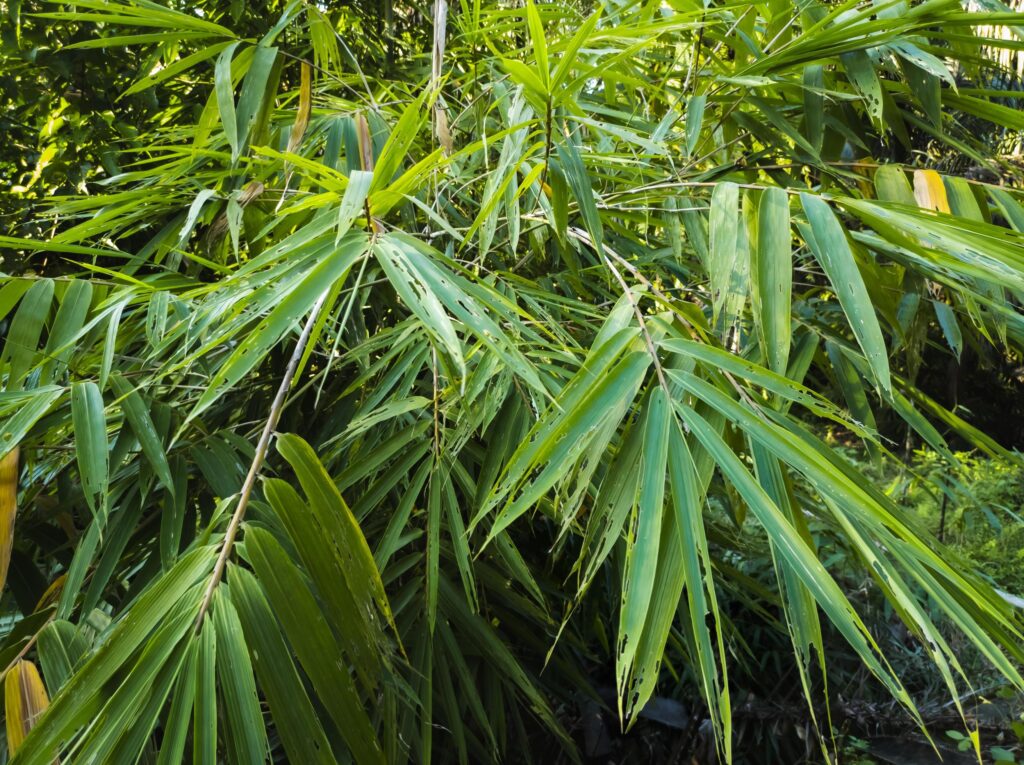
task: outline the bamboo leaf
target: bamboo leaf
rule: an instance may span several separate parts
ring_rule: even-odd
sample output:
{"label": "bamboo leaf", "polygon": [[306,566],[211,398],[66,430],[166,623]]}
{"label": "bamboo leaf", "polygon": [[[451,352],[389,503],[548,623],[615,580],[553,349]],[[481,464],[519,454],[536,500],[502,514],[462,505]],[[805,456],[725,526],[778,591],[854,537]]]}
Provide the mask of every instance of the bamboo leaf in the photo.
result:
{"label": "bamboo leaf", "polygon": [[46,318],[49,313],[54,291],[54,285],[51,279],[42,279],[33,283],[24,295],[7,332],[2,352],[0,356],[0,369],[6,366],[8,375],[5,391],[16,391],[22,388],[25,377],[33,365]]}
{"label": "bamboo leaf", "polygon": [[526,19],[540,81],[545,91],[550,91],[550,72],[548,60],[547,45],[543,26],[536,6],[533,0],[526,0]]}
{"label": "bamboo leaf", "polygon": [[198,765],[215,765],[217,754],[217,711],[216,688],[217,640],[216,620],[207,618],[198,637],[198,655],[195,678],[196,683],[193,728],[193,764]]}
{"label": "bamboo leaf", "polygon": [[92,720],[103,704],[104,687],[114,673],[120,670],[166,616],[168,610],[176,605],[183,608],[190,605],[197,610],[202,594],[195,586],[201,576],[208,575],[216,555],[214,548],[197,548],[180,559],[175,567],[156,581],[131,607],[128,618],[120,620],[102,645],[62,688],[54,698],[47,712],[28,736],[13,761],[19,765],[42,765],[52,762],[62,742],[66,742],[75,731]]}
{"label": "bamboo leaf", "polygon": [[597,252],[603,254],[603,226],[598,209],[592,182],[578,150],[572,139],[567,139],[556,142],[556,150],[570,190],[577,202],[586,229]]}
{"label": "bamboo leaf", "polygon": [[702,94],[692,96],[688,99],[685,117],[686,155],[692,155],[698,144],[703,125],[707,96]]}
{"label": "bamboo leaf", "polygon": [[11,757],[21,747],[29,733],[49,706],[49,700],[41,678],[35,665],[31,661],[19,660],[7,673],[5,680],[5,711],[8,751]]}
{"label": "bamboo leaf", "polygon": [[729,322],[721,317],[732,288],[734,276],[736,272],[739,252],[739,190],[736,184],[731,182],[724,182],[716,186],[712,195],[709,219],[710,243],[707,266],[712,297],[714,323],[717,327]]}
{"label": "bamboo leaf", "polygon": [[358,677],[366,688],[375,688],[382,659],[379,654],[381,631],[374,622],[369,622],[348,585],[343,561],[331,537],[323,528],[308,506],[290,485],[278,479],[268,479],[265,485],[267,497],[282,526],[286,531],[303,564],[325,605],[322,613],[348,648]]}
{"label": "bamboo leaf", "polygon": [[158,479],[172,495],[176,489],[164,447],[146,405],[141,396],[124,377],[115,372],[110,378],[113,389],[121,401],[122,409],[129,424],[142,449],[143,453],[151,465]]}
{"label": "bamboo leaf", "polygon": [[963,337],[954,310],[946,303],[936,300],[932,302],[937,319],[950,348],[959,361],[963,348]]}
{"label": "bamboo leaf", "polygon": [[232,59],[239,42],[230,44],[222,50],[216,62],[214,83],[218,109],[225,136],[231,149],[232,160],[236,160],[240,154],[239,132],[234,99],[234,86],[232,78]]}
{"label": "bamboo leaf", "polygon": [[258,125],[266,102],[270,101],[274,94],[267,89],[276,86],[272,74],[277,58],[277,48],[261,43],[253,49],[252,58],[244,77],[239,95],[236,117],[237,125],[237,144],[240,150],[253,140],[259,138],[258,131],[254,130]]}
{"label": "bamboo leaf", "polygon": [[76,456],[87,501],[98,519],[106,519],[106,499],[108,483],[108,447],[104,403],[98,387],[93,382],[82,382],[72,385],[71,396],[72,418],[75,431]]}
{"label": "bamboo leaf", "polygon": [[351,591],[360,605],[368,623],[376,623],[378,611],[394,629],[394,623],[386,593],[370,549],[356,519],[310,446],[298,436],[284,434],[278,437],[277,449],[294,469],[313,510],[325,531],[329,534],[346,562],[345,573]]}
{"label": "bamboo leaf", "polygon": [[919,170],[914,171],[914,196],[919,206],[925,209],[934,210],[945,213],[950,213],[950,208],[946,190],[940,175],[933,170]]}
{"label": "bamboo leaf", "polygon": [[19,451],[16,447],[0,458],[0,593],[5,589],[11,557],[11,553],[14,540],[15,524],[17,513],[18,491],[18,481],[20,472],[19,459]]}
{"label": "bamboo leaf", "polygon": [[314,711],[281,633],[277,620],[256,580],[250,572],[237,567],[230,567],[228,576],[231,598],[236,607],[257,679],[266,698],[279,735],[289,759],[296,762],[329,764],[335,762],[330,745]]}
{"label": "bamboo leaf", "polygon": [[83,329],[92,299],[93,291],[91,283],[85,280],[75,280],[69,286],[61,300],[43,352],[46,361],[39,379],[45,384],[51,382],[62,375],[75,349],[75,341]]}
{"label": "bamboo leaf", "polygon": [[819,198],[806,194],[801,194],[801,201],[810,226],[812,237],[809,244],[832,284],[849,319],[852,331],[867,358],[877,385],[885,391],[891,390],[891,383],[887,351],[875,312],[853,253],[842,227],[828,204]]}
{"label": "bamboo leaf", "polygon": [[659,555],[664,556],[665,552],[659,552],[662,532],[670,422],[672,418],[667,392],[659,386],[651,391],[645,419],[639,483],[627,543],[616,663],[621,715],[623,698],[627,698],[627,709],[632,711],[634,690],[628,683],[631,675],[640,676],[654,673],[654,666],[633,666],[656,586]]}
{"label": "bamboo leaf", "polygon": [[384,763],[383,752],[347,668],[337,659],[343,647],[336,643],[318,605],[301,576],[283,549],[270,533],[255,527],[246,530],[246,552],[250,557],[257,577],[263,584],[269,603],[279,617],[286,635],[317,694],[336,724],[357,763]]}
{"label": "bamboo leaf", "polygon": [[787,196],[781,189],[767,189],[761,196],[757,214],[758,228],[756,248],[752,252],[754,262],[752,270],[754,315],[764,339],[769,368],[783,376],[788,366],[791,340],[791,313],[792,267],[789,207]]}
{"label": "bamboo leaf", "polygon": [[338,209],[337,228],[334,245],[338,245],[364,208],[373,178],[373,172],[355,170],[350,174],[349,182]]}
{"label": "bamboo leaf", "polygon": [[65,390],[54,384],[26,391],[0,391],[0,406],[5,416],[0,432],[0,455],[6,456],[22,442],[36,423],[48,412]]}
{"label": "bamboo leaf", "polygon": [[[252,667],[243,637],[243,630],[234,606],[228,597],[219,590],[215,593],[212,615],[216,636],[216,679],[225,710],[230,734],[227,738],[233,761],[238,762],[265,762],[268,756],[269,748]],[[205,668],[201,667],[204,685],[209,682]],[[201,642],[200,659],[204,658],[201,650],[206,647]],[[197,710],[197,717],[202,715]]]}

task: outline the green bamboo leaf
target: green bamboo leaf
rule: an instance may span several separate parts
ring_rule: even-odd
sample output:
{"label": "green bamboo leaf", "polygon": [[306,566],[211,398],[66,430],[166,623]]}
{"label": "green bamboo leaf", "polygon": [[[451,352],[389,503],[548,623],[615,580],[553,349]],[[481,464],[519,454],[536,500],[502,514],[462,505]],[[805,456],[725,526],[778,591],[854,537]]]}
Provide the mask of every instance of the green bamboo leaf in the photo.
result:
{"label": "green bamboo leaf", "polygon": [[550,90],[550,82],[551,78],[548,59],[547,46],[543,25],[533,0],[526,0],[526,19],[540,81],[546,92]]}
{"label": "green bamboo leaf", "polygon": [[[252,668],[238,615],[229,598],[219,589],[215,592],[212,610],[212,620],[215,626],[216,644],[214,651],[216,659],[216,679],[226,716],[229,735],[227,739],[232,761],[261,763],[267,760],[269,747]],[[201,680],[205,686],[207,669],[200,664]],[[202,634],[200,640],[200,660],[202,663],[204,645]],[[204,715],[197,708],[196,717]],[[296,625],[307,623],[299,621]],[[204,634],[207,627],[204,622]]]}
{"label": "green bamboo leaf", "polygon": [[[184,57],[175,60],[166,67],[155,73],[142,77],[120,94],[119,98],[123,99],[153,87],[173,78],[222,53],[229,48],[233,48],[237,43],[226,41],[212,44]],[[140,22],[133,18],[130,23],[136,24]]]}
{"label": "green bamboo leaf", "polygon": [[170,42],[200,39],[210,36],[209,32],[205,31],[187,32],[177,29],[172,32],[160,32],[125,35],[118,35],[96,39],[82,40],[63,47],[67,49],[91,49],[107,47],[124,47],[159,42]]}
{"label": "green bamboo leaf", "polygon": [[531,105],[535,108],[545,109],[549,93],[544,78],[523,62],[512,59],[502,59],[501,64],[515,81],[524,87],[526,96],[531,100]]}
{"label": "green bamboo leaf", "polygon": [[329,743],[308,696],[281,633],[277,619],[255,577],[247,570],[234,566],[229,566],[228,583],[231,599],[236,608],[259,685],[266,699],[279,736],[290,761],[305,763],[329,765],[336,762]]}
{"label": "green bamboo leaf", "polygon": [[973,221],[893,203],[872,202],[844,198],[840,204],[893,243],[913,252],[922,254],[929,260],[937,258],[943,267],[964,269],[966,273],[975,274],[999,286],[1006,286],[1018,291],[1024,291],[1024,235],[1012,230],[982,222]]}
{"label": "green bamboo leaf", "polygon": [[869,363],[877,385],[886,392],[892,390],[887,351],[878,320],[853,253],[839,220],[825,201],[809,194],[801,193],[801,201],[810,226],[811,238],[808,242],[830,281],[848,318],[850,326]]}
{"label": "green bamboo leaf", "polygon": [[491,665],[502,673],[528,701],[532,710],[546,727],[563,743],[568,742],[568,737],[534,682],[518,662],[504,641],[497,635],[492,626],[480,616],[469,611],[463,598],[458,595],[454,586],[442,577],[439,588],[439,601],[441,610],[448,614],[453,625],[465,638],[470,646],[478,652]]}
{"label": "green bamboo leaf", "polygon": [[435,294],[419,285],[416,273],[411,270],[404,255],[404,251],[391,241],[385,239],[376,244],[374,251],[382,267],[396,291],[411,311],[419,317],[427,330],[443,348],[456,369],[460,379],[465,376],[466,368],[461,345],[452,322]]}
{"label": "green bamboo leaf", "polygon": [[[826,350],[836,378],[843,393],[849,411],[857,421],[872,429],[875,428],[876,421],[865,390],[862,380],[855,367],[848,359],[837,344],[830,341],[826,343]],[[866,446],[877,456],[874,445],[867,441]]]}
{"label": "green bamboo leaf", "polygon": [[[708,384],[690,375],[677,375],[673,378],[686,389],[724,414],[785,463],[796,466],[823,496],[860,522],[871,523],[878,535],[890,532],[899,538],[899,545],[917,560],[907,571],[918,577],[924,576],[918,568],[925,566],[941,573],[942,584],[931,580],[928,586],[941,593],[945,608],[963,627],[976,635],[976,645],[1009,677],[1016,677],[1017,673],[991,641],[978,632],[976,619],[984,620],[989,629],[1000,631],[1010,626],[1008,615],[993,603],[995,596],[967,580],[940,555],[918,529],[908,526],[908,520],[891,500],[792,419],[783,419],[769,424]],[[946,587],[956,591],[961,602],[978,606],[973,614],[954,606]],[[897,545],[895,537],[887,544]]]}
{"label": "green bamboo leaf", "polygon": [[285,551],[269,532],[256,527],[248,527],[245,534],[246,550],[258,579],[263,585],[269,604],[278,616],[288,638],[317,695],[336,724],[357,763],[384,763],[383,751],[348,670],[337,658],[343,647],[337,644],[319,606]]}
{"label": "green bamboo leaf", "polygon": [[656,586],[670,586],[665,580],[657,578],[661,542],[670,426],[672,416],[667,392],[659,386],[652,390],[646,409],[639,481],[630,529],[627,536],[625,569],[623,579],[616,664],[621,716],[625,698],[627,712],[632,712],[635,689],[628,681],[639,676],[656,674],[655,666],[633,666],[648,619],[648,613]]}
{"label": "green bamboo leaf", "polygon": [[336,245],[340,242],[355,221],[364,210],[364,206],[373,180],[373,173],[368,171],[355,170],[350,174],[349,182],[339,206],[335,239]]}
{"label": "green bamboo leaf", "polygon": [[[600,426],[607,422],[619,422],[634,400],[651,361],[649,353],[635,351],[625,355],[588,389],[581,389],[591,381],[594,369],[578,376],[576,383],[564,398],[552,406],[552,416],[543,418],[512,457],[498,484],[494,488],[473,523],[478,521],[502,500],[507,500],[495,519],[488,536],[489,541],[535,504],[548,490],[563,478],[564,465],[574,465],[591,438],[609,439],[612,433]],[[542,468],[538,474],[525,480],[536,467]]]}
{"label": "green bamboo leaf", "polygon": [[943,176],[943,181],[952,215],[973,220],[979,222],[985,222],[985,216],[980,208],[978,198],[968,181],[962,178],[951,176]]}
{"label": "green bamboo leaf", "polygon": [[217,680],[217,633],[215,619],[209,618],[204,620],[201,632],[198,637],[198,654],[195,679],[196,686],[193,725],[193,765],[215,765],[217,757],[217,700],[216,696]]}
{"label": "green bamboo leaf", "polygon": [[765,343],[768,366],[776,373],[784,376],[788,365],[791,340],[791,314],[792,266],[789,204],[787,196],[782,189],[766,189],[762,194],[757,213],[758,228],[757,245],[751,252],[754,261],[752,270],[754,315]]}
{"label": "green bamboo leaf", "polygon": [[819,64],[810,64],[803,67],[802,80],[805,128],[808,141],[816,151],[820,152],[823,143],[825,118],[824,105],[824,67]]}
{"label": "green bamboo leaf", "polygon": [[707,266],[712,297],[713,320],[716,327],[726,323],[722,315],[731,292],[738,264],[740,231],[739,206],[739,188],[734,182],[724,182],[716,185],[712,195],[709,219],[710,242]]}
{"label": "green bamboo leaf", "polygon": [[0,427],[0,456],[4,456],[20,444],[32,428],[53,406],[66,390],[62,387],[51,385],[27,391],[0,391],[0,409],[3,413],[3,423]]}
{"label": "green bamboo leaf", "polygon": [[220,365],[188,417],[190,421],[202,413],[252,370],[288,332],[296,330],[303,316],[307,314],[320,296],[336,282],[345,278],[352,266],[365,252],[367,242],[364,236],[352,236],[346,238],[337,249],[311,268],[287,294],[276,293],[277,302],[268,313],[238,345],[234,352]]}
{"label": "green bamboo leaf", "polygon": [[569,188],[577,202],[584,226],[598,254],[603,254],[603,226],[598,209],[592,181],[577,147],[569,137],[555,143],[556,151]]}
{"label": "green bamboo leaf", "polygon": [[504,358],[506,364],[538,393],[547,394],[535,367],[523,354],[515,338],[510,336],[498,322],[510,322],[519,319],[516,311],[499,294],[485,286],[453,272],[439,254],[411,237],[398,234],[380,238],[377,244],[380,261],[396,289],[401,285],[403,300],[408,296],[410,307],[423,319],[429,332],[436,331],[458,364],[463,355],[462,348],[445,310],[456,318],[484,344]]}
{"label": "green bamboo leaf", "polygon": [[592,514],[588,519],[586,532],[576,568],[582,571],[577,597],[582,597],[598,574],[616,545],[620,542],[625,524],[634,506],[639,479],[643,434],[642,428],[632,427],[623,434],[621,446],[610,464],[608,473],[601,483]]}
{"label": "green bamboo leaf", "polygon": [[237,145],[241,151],[250,141],[258,137],[258,132],[254,130],[265,101],[271,101],[275,94],[269,91],[270,86],[276,87],[276,83],[271,75],[277,60],[277,48],[259,43],[254,49],[251,61],[243,78],[236,111],[237,135]]}
{"label": "green bamboo leaf", "polygon": [[427,623],[432,634],[436,625],[438,597],[438,590],[440,578],[440,531],[442,512],[440,493],[441,480],[435,463],[435,468],[430,477],[428,488],[427,509],[427,532],[425,565],[426,569],[425,579]]}
{"label": "green bamboo leaf", "polygon": [[706,94],[699,94],[688,97],[686,109],[685,120],[686,153],[691,157],[697,147],[703,125],[707,98]]}
{"label": "green bamboo leaf", "polygon": [[149,462],[162,485],[172,494],[175,492],[175,482],[172,475],[164,446],[146,404],[142,397],[122,375],[114,371],[109,379],[116,394],[121,400],[121,404],[125,417],[140,445],[143,453]]}
{"label": "green bamboo leaf", "polygon": [[599,6],[579,28],[560,55],[558,63],[551,77],[550,84],[551,91],[557,91],[567,79],[574,66],[578,65],[578,54],[583,45],[587,43],[593,34],[601,17],[603,9]]}
{"label": "green bamboo leaf", "polygon": [[[821,395],[800,384],[736,355],[710,345],[680,338],[667,338],[659,341],[658,345],[668,350],[685,355],[702,362],[710,369],[726,371],[767,390],[786,402],[798,403],[816,415],[836,422],[851,430],[859,431],[857,424],[850,421],[840,409]],[[671,378],[677,373],[673,369],[668,372]]]}
{"label": "green bamboo leaf", "polygon": [[75,450],[85,496],[90,507],[102,524],[106,521],[107,489],[109,483],[107,426],[103,398],[96,384],[88,381],[73,384],[71,391],[72,420],[75,433]]}
{"label": "green bamboo leaf", "polygon": [[75,349],[75,343],[84,326],[92,299],[93,291],[91,283],[85,280],[75,280],[70,284],[62,297],[43,352],[45,360],[39,380],[44,384],[51,382],[62,375]]}
{"label": "green bamboo leaf", "polygon": [[170,708],[164,728],[164,733],[157,758],[157,765],[172,765],[183,762],[184,751],[191,718],[196,687],[195,677],[198,658],[198,642],[192,641],[187,648],[181,671],[177,678]]}
{"label": "green bamboo leaf", "polygon": [[160,556],[165,568],[171,568],[179,553],[187,508],[188,494],[187,490],[188,480],[188,470],[186,461],[182,455],[174,455],[169,466],[174,484],[174,491],[165,495],[160,521]]}
{"label": "green bamboo leaf", "polygon": [[916,707],[906,690],[882,656],[867,628],[835,581],[796,531],[750,474],[737,456],[703,418],[686,406],[677,406],[680,415],[705,448],[711,453],[720,470],[726,475],[761,523],[780,555],[813,595],[818,604],[867,666],[912,715],[918,717]]}
{"label": "green bamboo leaf", "polygon": [[56,619],[40,629],[37,644],[40,663],[50,696],[53,697],[72,675],[89,650],[89,644],[81,630],[69,621]]}
{"label": "green bamboo leaf", "polygon": [[42,279],[33,283],[22,299],[7,332],[0,359],[0,369],[6,367],[8,376],[5,391],[17,391],[23,387],[25,377],[34,364],[37,355],[39,342],[51,305],[54,292],[54,282],[49,279]]}
{"label": "green bamboo leaf", "polygon": [[[670,541],[679,547],[689,615],[688,629],[695,647],[701,691],[723,748],[726,761],[731,757],[731,710],[726,655],[711,558],[701,510],[704,504],[705,485],[711,474],[710,469],[699,471],[678,421],[673,415],[670,430],[668,467],[675,531]],[[702,453],[709,469],[711,465],[710,454]]]}
{"label": "green bamboo leaf", "polygon": [[[811,671],[816,653],[822,682],[827,682],[826,660],[818,609],[812,594],[790,567],[781,564],[773,550],[773,563],[775,567],[787,625],[793,645],[802,688],[806,696],[811,693],[812,683]],[[751,448],[757,480],[767,494],[810,547],[815,547],[814,540],[803,513],[796,507],[794,498],[779,461],[760,444],[752,443]],[[816,728],[820,726],[817,713],[813,710],[809,713]],[[830,713],[826,701],[826,716]]]}
{"label": "green bamboo leaf", "polygon": [[234,84],[232,78],[232,59],[239,43],[235,42],[226,46],[219,55],[216,64],[214,82],[218,109],[225,136],[231,149],[232,161],[237,160],[240,152],[239,133],[234,97]]}
{"label": "green bamboo leaf", "polygon": [[936,316],[948,345],[959,361],[963,348],[963,336],[953,308],[946,303],[936,300],[932,301]]}
{"label": "green bamboo leaf", "polygon": [[401,168],[411,147],[423,124],[429,111],[424,106],[430,90],[424,89],[420,95],[406,106],[387,139],[373,168],[373,181],[370,188],[370,194],[388,188]]}
{"label": "green bamboo leaf", "polygon": [[278,479],[268,479],[265,485],[267,498],[325,604],[324,615],[348,648],[351,659],[361,683],[368,689],[375,689],[383,660],[381,653],[383,637],[378,621],[368,621],[366,612],[348,584],[346,573],[346,561],[342,559],[340,552],[307,504],[290,485]]}
{"label": "green bamboo leaf", "polygon": [[[986,189],[1000,210],[1007,219],[1014,230],[1018,232],[1024,232],[1024,206],[1006,191],[1002,189],[992,188]],[[4,315],[1,310],[0,315]]]}
{"label": "green bamboo leaf", "polygon": [[840,58],[850,80],[865,101],[865,109],[871,119],[877,124],[881,122],[883,107],[883,95],[882,86],[871,60],[865,51],[858,50],[842,54]]}
{"label": "green bamboo leaf", "polygon": [[443,502],[451,546],[467,600],[474,612],[479,608],[477,594],[476,581],[464,518],[460,509],[461,504],[453,482],[449,479],[444,482]]}
{"label": "green bamboo leaf", "polygon": [[876,170],[874,177],[877,197],[881,200],[916,206],[916,202],[913,189],[903,168],[895,165],[883,165]]}
{"label": "green bamboo leaf", "polygon": [[212,36],[232,36],[231,30],[208,20],[162,6],[157,3],[140,0],[135,3],[119,3],[102,0],[85,0],[74,7],[96,10],[100,22],[111,18],[121,17],[128,23],[138,26],[147,26],[171,29],[180,34],[182,30],[190,30],[199,31]]}
{"label": "green bamboo leaf", "polygon": [[[10,279],[9,277],[0,289],[0,319],[5,319],[13,308],[22,298],[25,294],[36,282],[36,280],[27,278],[19,279]],[[5,242],[1,238],[0,242]]]}
{"label": "green bamboo leaf", "polygon": [[310,445],[299,437],[291,434],[281,434],[277,441],[277,449],[293,468],[316,516],[324,529],[331,537],[346,561],[345,573],[350,589],[360,605],[369,623],[377,621],[377,610],[394,629],[394,624],[385,590],[370,549],[356,519]]}
{"label": "green bamboo leaf", "polygon": [[114,740],[104,757],[108,762],[115,752],[130,752],[151,751],[151,739],[164,710],[168,698],[181,671],[188,653],[188,644],[183,642],[177,645],[169,658],[149,685],[148,693],[144,694],[145,703],[137,704],[139,711],[132,725],[124,728],[116,727],[112,728],[112,733],[121,735],[110,736]]}
{"label": "green bamboo leaf", "polygon": [[[203,546],[183,556],[172,570],[160,577],[132,604],[128,616],[120,620],[97,651],[65,685],[54,699],[47,712],[32,730],[12,762],[21,765],[47,765],[52,762],[62,743],[68,741],[75,731],[92,721],[104,702],[108,682],[115,672],[122,670],[130,658],[159,624],[163,623],[171,609],[180,606],[183,610],[192,609],[193,617],[202,597],[201,589],[195,586],[200,578],[210,573],[216,556],[216,549]],[[182,619],[182,627],[187,630],[191,622]]]}
{"label": "green bamboo leaf", "polygon": [[75,745],[76,754],[91,762],[108,762],[115,758],[115,752],[128,741],[145,742],[151,734],[161,707],[168,694],[185,652],[184,636],[193,623],[195,611],[193,602],[184,600],[170,606],[160,626],[146,643],[137,660],[130,664],[123,682],[119,684],[97,713],[82,738]]}
{"label": "green bamboo leaf", "polygon": [[129,295],[113,306],[109,313],[107,328],[104,339],[102,359],[98,379],[98,384],[101,390],[105,390],[113,365],[114,354],[117,347],[118,330],[124,311],[133,296]]}

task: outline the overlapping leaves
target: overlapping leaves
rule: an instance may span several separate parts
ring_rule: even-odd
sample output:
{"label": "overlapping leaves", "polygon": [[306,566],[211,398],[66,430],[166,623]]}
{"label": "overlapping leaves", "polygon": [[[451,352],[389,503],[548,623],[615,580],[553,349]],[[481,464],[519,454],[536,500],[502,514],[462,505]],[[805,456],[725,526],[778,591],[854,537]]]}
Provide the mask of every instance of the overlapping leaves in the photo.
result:
{"label": "overlapping leaves", "polygon": [[[1010,681],[1020,686],[1021,622],[981,578],[937,549],[929,534],[818,435],[823,422],[859,438],[874,460],[895,460],[874,413],[889,409],[955,469],[950,433],[993,455],[1007,450],[915,385],[926,342],[1020,353],[1024,344],[1024,212],[1015,190],[873,161],[868,146],[929,140],[1016,176],[950,112],[969,112],[1002,126],[1018,124],[987,96],[968,95],[953,76],[979,77],[974,28],[1021,20],[939,0],[860,7],[672,4],[663,8],[469,5],[452,12],[441,74],[429,87],[415,60],[359,63],[344,43],[348,11],[285,4],[253,35],[238,34],[218,4],[194,14],[136,0],[83,3],[43,14],[52,24],[95,25],[96,36],[74,48],[128,47],[152,53],[126,95],[183,86],[193,109],[167,108],[131,151],[131,168],[78,197],[53,200],[51,240],[0,241],[30,262],[0,285],[3,550],[14,546],[20,587],[6,602],[17,621],[1,650],[18,674],[23,651],[37,654],[52,703],[18,747],[14,762],[101,761],[148,752],[159,761],[311,761],[502,760],[538,727],[574,752],[554,702],[613,683],[626,723],[664,686],[663,663],[687,662],[727,760],[731,755],[730,625],[723,593],[752,587],[724,563],[748,529],[767,558],[804,693],[813,701],[828,665],[823,636],[827,623],[912,715],[915,703],[834,570],[818,554],[822,532],[837,538],[923,646],[953,699],[969,684],[945,630],[956,628]],[[280,405],[280,434],[234,548],[221,546],[229,514],[254,459],[255,434]],[[276,404],[285,357],[301,360]],[[230,558],[223,582],[213,574],[220,549]],[[614,680],[585,673],[606,663]]]}

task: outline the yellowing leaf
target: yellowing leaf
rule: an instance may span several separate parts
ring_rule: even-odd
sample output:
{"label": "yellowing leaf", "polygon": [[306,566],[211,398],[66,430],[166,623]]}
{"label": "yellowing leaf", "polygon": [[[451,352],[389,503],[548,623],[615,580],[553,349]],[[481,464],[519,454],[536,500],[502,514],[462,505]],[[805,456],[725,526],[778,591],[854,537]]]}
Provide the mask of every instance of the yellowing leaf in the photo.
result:
{"label": "yellowing leaf", "polygon": [[935,170],[919,170],[914,172],[914,195],[918,205],[923,208],[949,214],[951,212],[945,187],[941,177]]}
{"label": "yellowing leaf", "polygon": [[10,561],[14,532],[14,525],[17,508],[17,489],[19,449],[16,447],[0,459],[0,593],[6,582],[6,577]]}
{"label": "yellowing leaf", "polygon": [[9,754],[13,755],[20,746],[41,715],[49,707],[49,700],[41,678],[35,665],[31,661],[21,660],[8,673],[5,683],[5,693],[7,736]]}
{"label": "yellowing leaf", "polygon": [[301,66],[301,73],[298,108],[295,121],[292,127],[289,138],[287,151],[291,153],[296,151],[307,128],[311,111],[311,66],[307,63],[303,62]]}
{"label": "yellowing leaf", "polygon": [[36,605],[35,610],[37,612],[57,603],[67,578],[67,574],[65,573],[57,577],[46,589]]}

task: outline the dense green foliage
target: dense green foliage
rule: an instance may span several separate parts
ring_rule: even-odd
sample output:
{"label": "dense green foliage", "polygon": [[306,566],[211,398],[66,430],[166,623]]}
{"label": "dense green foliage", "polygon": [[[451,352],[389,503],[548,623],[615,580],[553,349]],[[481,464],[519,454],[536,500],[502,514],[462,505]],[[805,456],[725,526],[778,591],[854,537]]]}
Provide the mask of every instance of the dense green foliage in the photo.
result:
{"label": "dense green foliage", "polygon": [[[907,503],[890,476],[956,504],[955,526],[980,456],[1018,467],[1020,458],[922,379],[925,358],[1019,361],[1024,345],[1024,207],[1018,167],[997,148],[1024,126],[982,45],[1020,46],[978,35],[1024,21],[991,0],[979,12],[950,1],[851,3],[670,3],[357,5],[79,0],[75,5],[4,3],[0,95],[12,139],[0,148],[0,170],[14,181],[2,204],[0,542],[13,544],[4,600],[8,735],[16,763],[180,761],[189,750],[196,762],[472,762],[579,756],[578,710],[604,694],[630,726],[655,694],[679,698],[710,726],[720,756],[732,758],[736,691],[767,680],[765,661],[786,662],[788,687],[805,697],[823,758],[832,750],[829,672],[836,644],[918,724],[917,685],[892,659],[911,642],[948,699],[971,691],[975,661],[1011,688],[1023,686],[1021,615]],[[897,647],[868,626],[879,609],[903,625]],[[36,662],[52,703],[28,732],[27,711],[42,695]],[[912,443],[927,444],[936,464],[904,463]],[[862,444],[865,460],[852,460],[827,434]]]}

